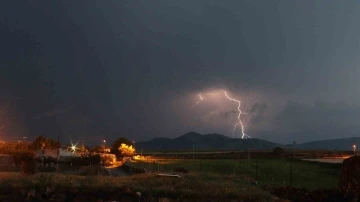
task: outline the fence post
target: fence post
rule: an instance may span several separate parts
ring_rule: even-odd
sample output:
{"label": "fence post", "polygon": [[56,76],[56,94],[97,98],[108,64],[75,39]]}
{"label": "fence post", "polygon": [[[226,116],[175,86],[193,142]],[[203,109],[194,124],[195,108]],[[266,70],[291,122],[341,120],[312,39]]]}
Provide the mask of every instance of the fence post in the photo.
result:
{"label": "fence post", "polygon": [[201,159],[199,160],[200,164],[200,172],[202,172],[202,163]]}
{"label": "fence post", "polygon": [[290,187],[292,187],[293,183],[293,174],[292,169],[292,165],[290,162]]}
{"label": "fence post", "polygon": [[290,161],[290,195],[292,198],[292,194],[294,193],[292,193],[293,189],[293,175],[292,168],[292,164]]}
{"label": "fence post", "polygon": [[257,160],[255,160],[256,166],[255,164],[256,176],[256,180],[258,183],[258,165]]}

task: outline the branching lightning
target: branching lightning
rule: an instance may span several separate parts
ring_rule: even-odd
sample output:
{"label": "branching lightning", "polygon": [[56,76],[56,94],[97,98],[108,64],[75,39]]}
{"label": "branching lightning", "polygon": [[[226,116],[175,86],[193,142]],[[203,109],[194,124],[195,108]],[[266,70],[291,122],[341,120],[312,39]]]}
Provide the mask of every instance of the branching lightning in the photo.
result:
{"label": "branching lightning", "polygon": [[[219,90],[224,93],[224,95],[227,99],[232,101],[238,103],[238,107],[237,108],[238,112],[239,112],[237,117],[238,121],[234,126],[232,130],[231,129],[233,137],[234,138],[236,130],[239,124],[241,127],[242,139],[246,138],[252,138],[249,135],[245,134],[245,130],[244,125],[241,120],[241,115],[247,113],[242,112],[241,109],[241,101],[235,99],[229,96],[225,90]],[[197,105],[204,99],[201,94],[199,94],[199,98],[200,98],[196,103],[196,104],[191,107],[195,107]],[[219,93],[206,93],[209,95],[216,95]]]}
{"label": "branching lightning", "polygon": [[197,103],[192,106],[193,107],[194,107],[200,103],[203,99],[202,95],[200,94],[202,93],[198,94],[199,98],[200,99],[196,102]]}

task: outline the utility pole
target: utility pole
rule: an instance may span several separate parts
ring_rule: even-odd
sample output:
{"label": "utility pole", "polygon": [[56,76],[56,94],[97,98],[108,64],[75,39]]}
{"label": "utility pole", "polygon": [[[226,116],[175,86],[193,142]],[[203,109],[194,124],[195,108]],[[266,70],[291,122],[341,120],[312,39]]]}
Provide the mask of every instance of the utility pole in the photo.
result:
{"label": "utility pole", "polygon": [[59,129],[59,131],[57,139],[58,143],[57,154],[57,164],[56,162],[57,166],[56,164],[56,169],[58,172],[60,168],[59,165],[59,161],[61,148],[60,139],[61,129]]}
{"label": "utility pole", "polygon": [[104,144],[104,150],[103,151],[105,155],[106,147],[106,140],[105,139],[103,140]]}
{"label": "utility pole", "polygon": [[353,146],[353,150],[355,156],[356,154],[356,145],[354,141]]}
{"label": "utility pole", "polygon": [[295,157],[295,144],[296,144],[294,140],[293,142],[293,157]]}

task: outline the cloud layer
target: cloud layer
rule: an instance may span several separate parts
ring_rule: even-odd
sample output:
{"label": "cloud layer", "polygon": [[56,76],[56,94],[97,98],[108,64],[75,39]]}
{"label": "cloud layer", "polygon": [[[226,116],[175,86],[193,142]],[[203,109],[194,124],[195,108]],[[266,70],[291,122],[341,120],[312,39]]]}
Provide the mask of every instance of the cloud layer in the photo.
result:
{"label": "cloud layer", "polygon": [[[357,135],[359,131],[356,121],[359,117],[358,101],[360,97],[358,79],[360,75],[359,43],[360,28],[355,20],[360,18],[360,4],[355,1],[341,2],[330,0],[325,3],[310,1],[236,1],[223,2],[212,0],[185,1],[130,1],[126,2],[114,1],[88,2],[84,4],[78,1],[65,2],[61,1],[34,2],[22,6],[17,2],[9,2],[0,7],[0,42],[4,48],[0,49],[0,93],[3,99],[21,97],[12,106],[13,113],[4,117],[15,126],[5,124],[8,134],[34,134],[45,133],[52,136],[61,127],[66,134],[76,134],[82,132],[73,125],[91,123],[83,130],[94,135],[103,134],[111,139],[115,134],[138,140],[144,140],[159,136],[175,137],[190,131],[205,133],[222,133],[230,136],[229,132],[236,120],[236,104],[221,97],[210,97],[196,107],[192,108],[198,98],[197,93],[223,89],[228,90],[231,95],[242,101],[242,108],[247,114],[242,116],[248,135],[278,142],[306,141],[336,137]],[[74,106],[69,114],[62,111],[67,106]],[[51,109],[55,110],[39,115]]]}

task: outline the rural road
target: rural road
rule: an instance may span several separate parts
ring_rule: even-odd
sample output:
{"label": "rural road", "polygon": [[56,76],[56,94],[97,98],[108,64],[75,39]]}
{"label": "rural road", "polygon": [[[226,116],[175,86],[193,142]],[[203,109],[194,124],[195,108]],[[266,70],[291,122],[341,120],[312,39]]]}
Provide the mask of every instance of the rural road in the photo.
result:
{"label": "rural road", "polygon": [[121,168],[121,164],[122,166],[121,162],[118,162],[113,165],[109,167],[104,168],[109,171],[110,171],[110,173],[115,175],[118,176],[126,176],[129,174],[125,172],[124,169]]}

